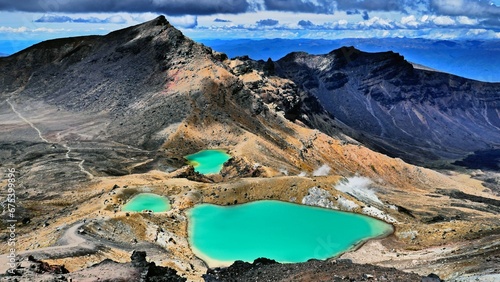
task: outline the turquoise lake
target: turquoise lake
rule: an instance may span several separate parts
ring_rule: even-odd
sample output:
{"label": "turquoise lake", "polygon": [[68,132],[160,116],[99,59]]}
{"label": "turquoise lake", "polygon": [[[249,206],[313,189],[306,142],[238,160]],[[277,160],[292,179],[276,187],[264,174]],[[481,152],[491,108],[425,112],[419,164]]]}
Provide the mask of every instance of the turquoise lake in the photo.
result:
{"label": "turquoise lake", "polygon": [[358,214],[344,212],[277,201],[266,200],[233,206],[220,206],[209,204],[201,204],[194,207],[188,212],[189,220],[189,241],[193,252],[211,267],[226,266],[237,260],[251,262],[258,257],[266,257],[283,263],[288,262],[304,262],[310,259],[326,259],[340,254],[368,239],[390,234],[394,230],[391,225],[379,220]]}
{"label": "turquoise lake", "polygon": [[141,212],[145,210],[150,210],[154,212],[163,212],[167,211],[171,208],[169,199],[166,197],[151,193],[142,193],[137,195],[132,198],[122,207],[122,211],[135,212]]}
{"label": "turquoise lake", "polygon": [[223,150],[204,150],[184,157],[188,160],[188,163],[194,167],[195,171],[205,175],[210,174],[216,174],[220,172],[222,168],[224,163],[232,157]]}

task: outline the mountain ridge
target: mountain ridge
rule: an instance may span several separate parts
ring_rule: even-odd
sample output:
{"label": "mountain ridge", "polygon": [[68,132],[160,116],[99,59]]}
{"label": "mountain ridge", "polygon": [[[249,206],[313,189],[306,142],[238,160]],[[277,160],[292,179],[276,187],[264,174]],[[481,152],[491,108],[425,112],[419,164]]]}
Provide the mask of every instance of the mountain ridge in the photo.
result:
{"label": "mountain ridge", "polygon": [[485,82],[500,82],[499,72],[496,66],[500,61],[498,54],[499,40],[486,40],[482,41],[458,40],[440,41],[436,40],[412,38],[345,38],[341,39],[263,39],[259,40],[245,39],[230,39],[226,40],[216,39],[212,40],[204,39],[199,41],[214,49],[227,54],[230,58],[246,55],[255,60],[266,60],[270,57],[273,60],[277,61],[291,52],[302,51],[317,55],[326,54],[343,46],[353,46],[365,52],[384,52],[390,50],[404,55],[409,61],[444,72]]}
{"label": "mountain ridge", "polygon": [[[394,157],[400,157],[412,163],[423,165],[432,165],[432,160],[441,159],[455,160],[463,158],[476,151],[487,150],[499,146],[500,130],[500,118],[498,114],[500,99],[500,83],[485,83],[443,73],[417,69],[398,54],[392,52],[376,53],[364,53],[350,46],[332,51],[326,55],[311,55],[303,53],[291,54],[277,61],[276,65],[282,75],[294,81],[308,95],[317,98],[325,109],[340,122],[348,126],[344,132],[372,148]],[[416,150],[420,151],[419,155],[405,154]],[[411,128],[413,132],[406,131],[402,128]],[[425,147],[419,146],[418,142],[423,142]]]}

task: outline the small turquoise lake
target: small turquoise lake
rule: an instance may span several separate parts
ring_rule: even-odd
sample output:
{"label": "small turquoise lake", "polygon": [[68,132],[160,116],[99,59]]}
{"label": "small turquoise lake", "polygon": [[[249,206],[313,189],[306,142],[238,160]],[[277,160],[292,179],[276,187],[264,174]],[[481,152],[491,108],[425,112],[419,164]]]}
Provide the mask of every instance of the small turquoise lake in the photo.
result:
{"label": "small turquoise lake", "polygon": [[363,215],[270,200],[266,200],[233,206],[220,206],[209,204],[200,204],[188,211],[189,223],[188,230],[189,242],[194,253],[211,267],[227,266],[237,260],[251,262],[257,258],[264,257],[284,263],[304,262],[310,259],[326,259],[340,254],[369,239],[390,234],[394,230],[391,225],[379,220]]}
{"label": "small turquoise lake", "polygon": [[122,207],[122,211],[135,212],[141,212],[145,210],[150,210],[154,212],[163,212],[167,211],[171,208],[169,199],[166,197],[151,193],[142,193],[137,195],[132,198]]}
{"label": "small turquoise lake", "polygon": [[210,174],[216,174],[220,172],[222,168],[224,163],[232,157],[223,150],[204,150],[184,157],[188,160],[188,163],[194,167],[195,171],[205,175]]}

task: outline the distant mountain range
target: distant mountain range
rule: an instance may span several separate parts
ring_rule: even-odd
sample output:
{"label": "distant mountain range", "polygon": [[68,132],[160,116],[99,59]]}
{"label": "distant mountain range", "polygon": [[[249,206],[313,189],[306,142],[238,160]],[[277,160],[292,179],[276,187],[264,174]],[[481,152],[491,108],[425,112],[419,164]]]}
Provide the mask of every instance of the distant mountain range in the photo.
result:
{"label": "distant mountain range", "polygon": [[248,55],[251,59],[262,60],[272,59],[277,60],[292,52],[301,51],[313,54],[328,54],[331,50],[346,46],[353,46],[358,49],[367,52],[380,52],[393,51],[399,53],[411,62],[444,72],[472,79],[489,82],[500,82],[500,40],[479,41],[475,40],[459,40],[453,41],[403,38],[371,39],[353,38],[336,40],[316,39],[272,39],[256,40],[246,39],[224,40],[201,40],[202,43],[213,48],[218,51],[226,53],[230,57]]}

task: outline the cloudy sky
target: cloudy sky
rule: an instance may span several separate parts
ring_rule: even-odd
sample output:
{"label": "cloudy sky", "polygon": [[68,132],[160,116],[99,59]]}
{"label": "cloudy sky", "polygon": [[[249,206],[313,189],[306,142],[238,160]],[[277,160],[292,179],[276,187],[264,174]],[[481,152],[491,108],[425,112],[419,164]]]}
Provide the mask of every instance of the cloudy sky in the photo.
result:
{"label": "cloudy sky", "polygon": [[65,36],[73,36],[89,34],[104,34],[114,30],[152,19],[162,14],[175,26],[194,39],[221,38],[326,38],[411,37],[442,39],[500,39],[500,0],[0,0],[0,40],[42,40]]}

